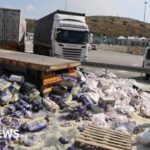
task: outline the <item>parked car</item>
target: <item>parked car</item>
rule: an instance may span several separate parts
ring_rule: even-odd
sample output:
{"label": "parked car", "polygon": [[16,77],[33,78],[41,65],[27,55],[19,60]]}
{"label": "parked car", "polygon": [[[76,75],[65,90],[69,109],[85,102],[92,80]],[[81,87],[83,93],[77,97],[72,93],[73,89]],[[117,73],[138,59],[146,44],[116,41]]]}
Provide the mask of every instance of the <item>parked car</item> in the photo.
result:
{"label": "parked car", "polygon": [[91,49],[93,50],[97,50],[97,45],[95,44],[91,44]]}

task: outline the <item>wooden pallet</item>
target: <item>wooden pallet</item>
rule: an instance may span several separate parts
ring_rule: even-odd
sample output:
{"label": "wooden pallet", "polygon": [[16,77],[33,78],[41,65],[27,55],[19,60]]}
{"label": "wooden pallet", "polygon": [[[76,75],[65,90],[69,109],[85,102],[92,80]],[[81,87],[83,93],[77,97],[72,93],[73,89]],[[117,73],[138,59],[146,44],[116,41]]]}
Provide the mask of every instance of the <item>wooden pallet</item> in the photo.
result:
{"label": "wooden pallet", "polygon": [[90,147],[96,147],[97,149],[98,150],[132,150],[131,137],[130,135],[117,131],[112,130],[108,129],[100,128],[92,125],[88,125],[85,130],[85,131],[80,134],[77,138],[75,142],[75,146],[78,148],[85,150],[90,150]]}

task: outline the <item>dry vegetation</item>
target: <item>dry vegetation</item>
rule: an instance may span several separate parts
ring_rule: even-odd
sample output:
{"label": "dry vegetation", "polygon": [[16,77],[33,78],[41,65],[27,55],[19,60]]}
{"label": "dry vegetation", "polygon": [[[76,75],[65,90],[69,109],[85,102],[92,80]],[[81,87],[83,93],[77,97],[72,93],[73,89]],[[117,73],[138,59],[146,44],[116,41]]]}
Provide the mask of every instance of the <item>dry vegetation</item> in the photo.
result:
{"label": "dry vegetation", "polygon": [[141,36],[150,37],[150,24],[141,22],[141,21],[136,20],[128,18],[115,17],[109,16],[108,17],[104,16],[91,16],[86,18],[88,24],[91,31],[99,35],[105,35],[115,37],[122,35],[125,36]]}
{"label": "dry vegetation", "polygon": [[34,29],[36,24],[36,20],[32,19],[26,19],[27,28],[27,32],[34,33]]}

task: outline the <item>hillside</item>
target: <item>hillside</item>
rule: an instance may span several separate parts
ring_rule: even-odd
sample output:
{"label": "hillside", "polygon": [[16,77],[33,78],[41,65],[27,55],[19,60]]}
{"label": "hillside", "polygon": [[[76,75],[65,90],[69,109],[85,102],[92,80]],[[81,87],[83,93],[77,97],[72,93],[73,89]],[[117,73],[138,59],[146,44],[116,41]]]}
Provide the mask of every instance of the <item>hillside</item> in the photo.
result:
{"label": "hillside", "polygon": [[34,29],[36,25],[36,20],[32,19],[26,19],[27,31],[27,32],[34,33]]}
{"label": "hillside", "polygon": [[127,37],[128,36],[141,36],[150,37],[150,24],[141,22],[141,21],[136,20],[128,18],[117,17],[107,16],[89,16],[91,17],[87,17],[86,19],[89,26],[90,30],[91,31],[99,35],[105,35],[115,37],[122,35]]}
{"label": "hillside", "polygon": [[[89,26],[91,32],[93,32],[98,35],[105,35],[113,37],[117,37],[121,35],[126,36],[141,36],[150,37],[150,24],[146,23],[144,24],[143,22],[136,20],[128,18],[117,17],[107,16],[90,16],[85,18]],[[27,23],[27,32],[34,32],[34,28],[36,24],[35,21],[35,20],[30,19],[26,19]]]}

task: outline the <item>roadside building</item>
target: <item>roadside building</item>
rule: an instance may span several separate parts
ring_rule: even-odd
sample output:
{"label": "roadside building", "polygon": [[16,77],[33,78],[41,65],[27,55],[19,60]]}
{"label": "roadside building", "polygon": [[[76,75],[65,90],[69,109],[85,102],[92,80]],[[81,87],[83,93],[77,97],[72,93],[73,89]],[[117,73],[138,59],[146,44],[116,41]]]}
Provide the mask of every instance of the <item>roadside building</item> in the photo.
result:
{"label": "roadside building", "polygon": [[126,45],[127,41],[126,37],[122,36],[119,36],[117,39],[117,44],[120,45]]}

